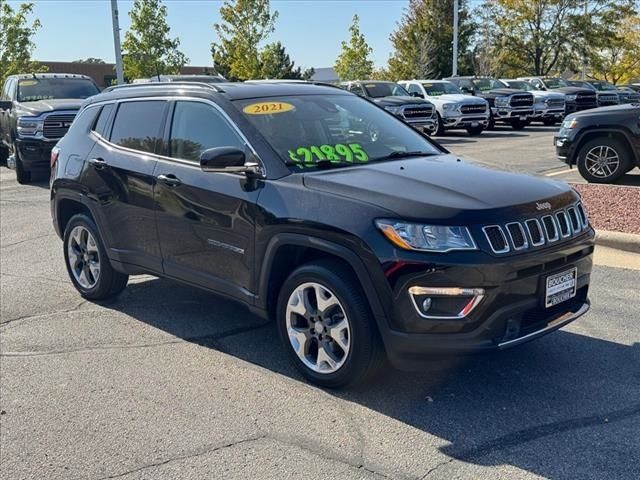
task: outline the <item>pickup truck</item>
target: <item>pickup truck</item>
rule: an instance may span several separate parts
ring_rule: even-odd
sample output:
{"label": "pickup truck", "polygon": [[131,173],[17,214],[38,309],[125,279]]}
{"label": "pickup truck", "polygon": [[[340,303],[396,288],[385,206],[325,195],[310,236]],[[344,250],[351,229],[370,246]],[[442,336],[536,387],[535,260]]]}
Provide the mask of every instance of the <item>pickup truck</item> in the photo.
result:
{"label": "pickup truck", "polygon": [[17,181],[22,184],[29,183],[32,177],[32,172],[49,172],[51,149],[66,134],[85,98],[101,93],[98,87],[91,78],[83,75],[46,73],[48,74],[23,74],[9,76],[6,80],[0,95],[0,157],[6,160],[9,168],[15,168]]}

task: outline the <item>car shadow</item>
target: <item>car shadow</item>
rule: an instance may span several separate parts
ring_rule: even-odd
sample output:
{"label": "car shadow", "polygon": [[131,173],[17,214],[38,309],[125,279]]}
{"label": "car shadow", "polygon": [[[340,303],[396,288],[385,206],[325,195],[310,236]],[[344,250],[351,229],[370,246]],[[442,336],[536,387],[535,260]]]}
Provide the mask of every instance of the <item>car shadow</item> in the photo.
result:
{"label": "car shadow", "polygon": [[[640,344],[625,345],[565,331],[559,331],[540,340],[512,350],[484,355],[433,359],[421,372],[399,372],[387,366],[370,385],[358,388],[326,391],[331,395],[360,405],[426,433],[444,439],[448,445],[439,448],[448,458],[478,465],[510,465],[547,478],[632,478],[633,458],[640,458],[640,443],[636,429],[640,412]],[[269,370],[305,382],[287,359],[273,323],[254,316],[239,304],[168,280],[152,278],[131,284],[120,297],[103,305],[187,341],[231,355]]]}
{"label": "car shadow", "polygon": [[640,175],[637,170],[633,173],[628,173],[622,176],[614,185],[627,186],[631,186],[640,187]]}

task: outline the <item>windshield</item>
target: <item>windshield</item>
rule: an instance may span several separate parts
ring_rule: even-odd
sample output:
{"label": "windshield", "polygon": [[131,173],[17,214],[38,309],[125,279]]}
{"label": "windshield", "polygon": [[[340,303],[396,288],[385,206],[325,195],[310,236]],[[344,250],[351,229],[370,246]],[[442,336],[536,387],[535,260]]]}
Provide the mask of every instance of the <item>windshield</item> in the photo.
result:
{"label": "windshield", "polygon": [[54,99],[84,99],[99,93],[99,90],[91,80],[79,78],[33,78],[19,80],[18,85],[17,100],[20,102],[25,102]]}
{"label": "windshield", "polygon": [[534,91],[535,89],[532,85],[527,82],[523,81],[507,80],[509,81],[505,81],[510,88],[528,91]]}
{"label": "windshield", "polygon": [[306,168],[330,168],[362,164],[384,159],[401,158],[403,153],[432,155],[443,153],[424,137],[397,118],[362,98],[350,95],[305,95],[258,99],[236,100],[235,105],[258,130],[286,164],[296,171]]}
{"label": "windshield", "polygon": [[391,96],[409,96],[409,93],[401,86],[397,84],[393,83],[362,83],[369,97],[376,98]]}
{"label": "windshield", "polygon": [[600,81],[601,82],[591,82],[591,84],[595,89],[599,91],[603,91],[616,90],[615,86],[609,83]]}
{"label": "windshield", "polygon": [[439,96],[445,94],[462,94],[462,91],[455,85],[449,82],[439,82],[435,83],[422,83],[423,87],[429,96]]}
{"label": "windshield", "polygon": [[568,82],[561,78],[545,78],[544,81],[547,87],[552,89],[566,87],[570,86]]}
{"label": "windshield", "polygon": [[475,87],[481,91],[487,91],[495,89],[504,88],[507,86],[504,83],[496,79],[482,78],[480,79],[473,79],[472,81]]}

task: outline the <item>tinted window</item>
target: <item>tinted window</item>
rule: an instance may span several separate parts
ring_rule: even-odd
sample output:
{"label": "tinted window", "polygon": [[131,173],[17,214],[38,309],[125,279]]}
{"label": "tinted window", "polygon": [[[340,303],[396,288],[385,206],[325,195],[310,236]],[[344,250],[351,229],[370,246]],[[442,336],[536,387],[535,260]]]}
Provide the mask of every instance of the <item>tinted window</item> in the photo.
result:
{"label": "tinted window", "polygon": [[408,91],[410,93],[417,93],[423,96],[422,92],[419,86],[415,84],[411,84],[410,86],[409,84]]}
{"label": "tinted window", "polygon": [[23,102],[36,101],[48,99],[83,99],[99,93],[99,90],[93,82],[87,79],[77,78],[30,78],[18,80],[18,93],[17,97],[18,101]]}
{"label": "tinted window", "polygon": [[364,86],[369,96],[373,98],[378,98],[390,96],[408,96],[408,92],[404,88],[397,84],[391,83],[365,83]]}
{"label": "tinted window", "polygon": [[210,105],[199,102],[181,102],[176,103],[171,129],[170,150],[171,157],[199,162],[200,154],[210,148],[226,146],[244,148],[244,143],[220,112]]}
{"label": "tinted window", "polygon": [[107,104],[102,107],[100,114],[97,120],[93,129],[95,132],[106,138],[107,136],[105,131],[109,117],[113,109],[113,104]]}
{"label": "tinted window", "polygon": [[163,116],[166,102],[162,101],[140,101],[136,102],[129,102],[120,104],[116,116],[111,136],[111,142],[121,146],[146,152],[154,153],[158,151],[161,144]]}
{"label": "tinted window", "polygon": [[436,82],[434,83],[423,83],[422,85],[425,90],[429,96],[438,96],[446,94],[458,94],[462,93],[460,89],[455,85],[451,83],[447,82]]}

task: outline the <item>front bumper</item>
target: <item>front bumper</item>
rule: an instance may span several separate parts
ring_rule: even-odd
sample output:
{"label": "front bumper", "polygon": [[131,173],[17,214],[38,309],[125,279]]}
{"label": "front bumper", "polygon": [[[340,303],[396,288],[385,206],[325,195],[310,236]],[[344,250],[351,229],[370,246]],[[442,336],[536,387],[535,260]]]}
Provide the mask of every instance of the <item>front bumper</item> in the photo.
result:
{"label": "front bumper", "polygon": [[534,115],[534,110],[533,106],[529,107],[517,107],[517,108],[506,106],[508,107],[495,107],[494,105],[491,109],[494,120],[498,121],[502,121],[509,122],[518,120],[521,121],[525,121]]}
{"label": "front bumper", "polygon": [[437,127],[435,119],[430,119],[410,120],[402,119],[409,125],[418,130],[425,130],[430,133],[435,131]]}
{"label": "front bumper", "polygon": [[560,108],[560,107],[555,108],[541,107],[535,107],[533,118],[537,120],[552,119],[560,120],[564,118],[565,114],[565,107]]}
{"label": "front bumper", "polygon": [[585,110],[593,109],[598,107],[598,104],[596,102],[590,103],[581,103],[579,104],[575,102],[567,102],[566,105],[566,112],[567,114]]}
{"label": "front bumper", "polygon": [[[431,266],[429,270],[420,272],[415,269],[397,279],[393,288],[394,314],[389,330],[382,333],[389,360],[398,368],[407,369],[420,368],[432,355],[467,354],[508,348],[534,339],[558,329],[576,319],[589,309],[588,291],[592,266],[593,232],[590,228],[589,233],[567,245],[556,247],[547,252],[540,251],[485,264]],[[408,288],[414,285],[432,287],[459,286],[469,288],[481,288],[485,290],[485,298],[465,317],[453,319],[427,319],[420,316],[408,293]],[[547,276],[576,267],[577,271],[576,297],[550,308],[543,306]]]}
{"label": "front bumper", "polygon": [[58,141],[59,140],[25,139],[21,139],[19,138],[15,140],[15,145],[20,159],[23,164],[25,169],[30,170],[46,170],[50,169],[50,161],[51,151]]}
{"label": "front bumper", "polygon": [[554,146],[556,150],[556,155],[558,159],[570,166],[573,165],[574,143],[572,139],[567,137],[561,136],[554,136],[553,140]]}
{"label": "front bumper", "polygon": [[488,114],[460,114],[451,116],[447,115],[442,117],[443,126],[447,129],[464,128],[476,127],[481,126],[485,128],[488,126],[489,120]]}

